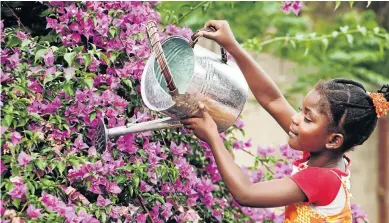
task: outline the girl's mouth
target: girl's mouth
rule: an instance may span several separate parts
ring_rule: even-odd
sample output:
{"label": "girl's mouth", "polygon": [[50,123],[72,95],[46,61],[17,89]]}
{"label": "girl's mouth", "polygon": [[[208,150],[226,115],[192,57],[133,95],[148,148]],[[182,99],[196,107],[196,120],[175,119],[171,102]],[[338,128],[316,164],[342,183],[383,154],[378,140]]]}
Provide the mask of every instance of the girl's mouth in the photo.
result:
{"label": "girl's mouth", "polygon": [[291,137],[296,137],[297,136],[294,132],[290,131],[289,131],[288,135]]}

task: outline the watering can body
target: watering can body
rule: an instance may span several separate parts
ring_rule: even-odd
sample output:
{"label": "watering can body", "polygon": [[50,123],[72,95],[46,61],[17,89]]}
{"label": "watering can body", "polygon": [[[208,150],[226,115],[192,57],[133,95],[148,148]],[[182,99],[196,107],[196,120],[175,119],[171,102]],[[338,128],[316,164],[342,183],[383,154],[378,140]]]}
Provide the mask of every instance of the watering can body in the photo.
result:
{"label": "watering can body", "polygon": [[248,95],[248,86],[243,75],[238,67],[234,62],[228,61],[226,55],[219,55],[191,42],[192,41],[178,36],[174,36],[168,38],[162,42],[162,49],[172,76],[173,80],[177,87],[178,91],[178,96],[172,96],[169,92],[166,82],[156,61],[156,56],[153,52],[146,64],[142,75],[141,84],[141,92],[142,98],[145,104],[149,109],[163,113],[169,116],[174,120],[178,120],[196,115],[199,110],[198,107],[199,102],[202,102],[210,115],[217,124],[219,132],[223,132],[233,124],[239,116],[242,111]]}
{"label": "watering can body", "polygon": [[239,116],[242,111],[248,95],[248,86],[242,73],[236,64],[227,60],[226,52],[221,47],[221,56],[214,53],[200,46],[196,45],[199,35],[194,34],[190,40],[177,36],[170,37],[161,43],[158,38],[156,24],[152,22],[148,22],[148,34],[153,50],[152,54],[147,62],[142,75],[141,84],[141,92],[142,98],[145,104],[149,109],[163,113],[170,117],[164,118],[141,123],[130,123],[125,126],[116,127],[107,129],[103,119],[99,119],[93,141],[97,151],[102,151],[106,149],[106,145],[108,138],[114,138],[125,134],[164,129],[182,127],[180,119],[197,116],[199,112],[199,102],[203,103],[208,112],[217,125],[219,132],[223,132],[233,124]]}

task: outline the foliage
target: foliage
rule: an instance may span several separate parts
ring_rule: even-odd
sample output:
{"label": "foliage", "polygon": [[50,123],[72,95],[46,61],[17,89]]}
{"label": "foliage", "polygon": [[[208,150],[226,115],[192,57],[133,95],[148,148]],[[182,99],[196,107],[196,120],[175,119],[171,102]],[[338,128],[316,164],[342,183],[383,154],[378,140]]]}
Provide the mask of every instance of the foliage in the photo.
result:
{"label": "foliage", "polygon": [[[295,77],[295,86],[281,86],[292,103],[297,103],[293,97],[301,95],[308,91],[321,79],[327,79],[341,76],[362,82],[371,91],[376,90],[378,86],[389,82],[389,62],[389,39],[387,31],[376,23],[375,13],[371,10],[352,9],[354,1],[349,1],[346,7],[342,8],[339,2],[305,2],[300,16],[283,14],[285,3],[279,2],[206,2],[207,6],[187,14],[189,6],[194,7],[200,3],[187,3],[175,4],[166,2],[161,4],[163,22],[176,22],[174,14],[187,15],[179,22],[193,29],[201,28],[206,21],[212,19],[224,19],[228,21],[238,40],[248,49],[254,52],[268,51],[285,59],[293,60],[299,64],[298,68],[292,72]],[[364,8],[369,7],[370,2],[362,4]],[[327,15],[332,12],[331,18]]]}
{"label": "foliage", "polygon": [[[47,28],[51,30],[48,35],[33,37],[19,30],[4,28],[1,22],[1,120],[1,157],[0,170],[2,178],[1,189],[1,219],[14,219],[31,222],[216,222],[222,219],[226,222],[283,222],[282,210],[243,208],[234,201],[220,177],[215,162],[208,145],[196,139],[184,129],[162,130],[137,134],[128,134],[110,142],[106,151],[96,151],[91,141],[98,119],[105,117],[111,127],[157,119],[161,116],[143,106],[139,92],[140,77],[150,52],[143,24],[149,20],[161,22],[152,2],[50,2],[47,9],[42,15],[46,17]],[[276,159],[272,154],[275,149],[258,147],[254,166],[242,168],[254,182],[283,177],[291,173],[291,163],[299,154],[284,145],[279,147],[284,158]],[[234,135],[242,133],[244,125],[240,119],[221,136],[228,150],[233,154],[233,150],[244,150],[252,146],[250,142],[238,140]],[[161,38],[174,34],[188,36],[192,34],[192,30],[168,24]],[[363,213],[354,208],[356,220],[365,218]]]}
{"label": "foliage", "polygon": [[389,36],[388,32],[376,23],[374,12],[369,10],[361,12],[352,11],[337,19],[335,24],[327,23],[320,23],[312,32],[306,33],[301,32],[295,33],[290,33],[289,36],[270,39],[259,43],[256,39],[251,39],[246,42],[245,46],[252,49],[262,49],[271,51],[280,56],[297,62],[301,68],[296,70],[296,84],[290,87],[286,94],[295,93],[300,93],[309,91],[319,80],[339,77],[343,77],[356,80],[364,84],[370,91],[374,91],[385,83],[389,83],[388,63],[389,59]]}
{"label": "foliage", "polygon": [[183,2],[179,3],[175,2],[162,2],[159,7],[161,12],[162,24],[167,24],[172,23],[190,27],[191,29],[196,30],[203,28],[204,24],[209,20],[227,20],[229,23],[238,41],[243,42],[250,38],[257,37],[261,35],[269,35],[273,33],[273,26],[277,27],[282,24],[285,24],[281,31],[288,27],[306,27],[306,21],[300,17],[297,17],[293,15],[286,16],[280,9],[283,3],[281,2],[222,2],[207,2]]}

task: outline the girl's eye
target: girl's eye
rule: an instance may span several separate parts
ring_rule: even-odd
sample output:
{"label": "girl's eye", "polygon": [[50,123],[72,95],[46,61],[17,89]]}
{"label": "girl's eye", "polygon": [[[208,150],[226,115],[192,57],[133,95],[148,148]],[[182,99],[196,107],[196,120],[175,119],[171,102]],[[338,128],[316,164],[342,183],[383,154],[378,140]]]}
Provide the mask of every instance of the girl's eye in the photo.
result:
{"label": "girl's eye", "polygon": [[308,119],[305,117],[304,116],[304,121],[308,123],[312,122],[312,121]]}

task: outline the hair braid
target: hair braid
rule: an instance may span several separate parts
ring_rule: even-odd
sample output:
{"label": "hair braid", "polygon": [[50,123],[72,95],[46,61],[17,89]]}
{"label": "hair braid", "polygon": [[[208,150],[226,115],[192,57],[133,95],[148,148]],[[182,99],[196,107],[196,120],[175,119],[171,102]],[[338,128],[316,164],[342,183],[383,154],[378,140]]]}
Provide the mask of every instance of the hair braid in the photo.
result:
{"label": "hair braid", "polygon": [[[343,149],[348,150],[357,145],[361,145],[372,133],[377,123],[377,116],[373,102],[363,85],[355,81],[344,79],[334,79],[327,82],[320,82],[315,88],[323,97],[322,103],[326,103],[324,107],[330,111],[328,112],[331,122],[329,130],[343,134],[344,140]],[[384,85],[378,92],[383,93],[388,101],[389,99],[389,85]]]}

